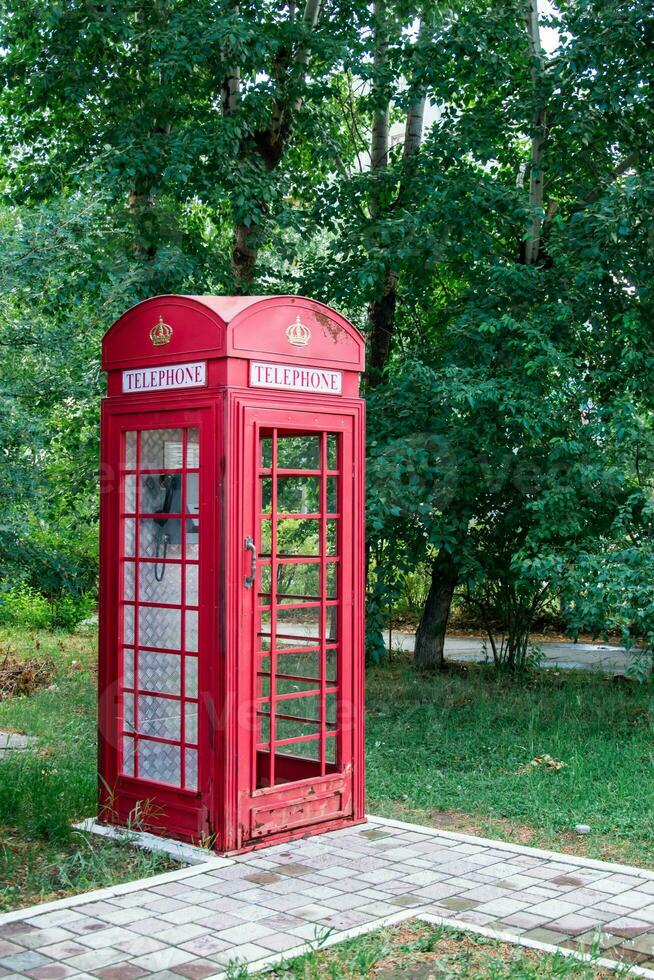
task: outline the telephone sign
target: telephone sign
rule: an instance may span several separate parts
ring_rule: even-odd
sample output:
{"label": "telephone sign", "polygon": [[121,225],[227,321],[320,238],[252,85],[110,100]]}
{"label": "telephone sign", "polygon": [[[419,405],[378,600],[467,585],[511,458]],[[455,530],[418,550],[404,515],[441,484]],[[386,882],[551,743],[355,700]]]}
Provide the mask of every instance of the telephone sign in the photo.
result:
{"label": "telephone sign", "polygon": [[360,822],[364,819],[363,714],[364,404],[357,393],[364,352],[363,338],[343,316],[318,302],[294,296],[250,297],[159,296],[134,306],[110,327],[103,341],[103,366],[109,377],[102,412],[102,455],[99,702],[100,820],[119,825],[141,824],[154,833],[196,842],[210,840],[219,853],[240,851]]}
{"label": "telephone sign", "polygon": [[140,368],[123,371],[123,393],[133,393],[141,391],[161,390],[202,386],[206,384],[206,362],[196,362],[195,363],[170,365],[160,367]]}
{"label": "telephone sign", "polygon": [[272,388],[340,395],[342,387],[342,375],[340,371],[329,370],[295,365],[275,364],[270,364],[253,361],[250,365],[250,385],[255,387]]}

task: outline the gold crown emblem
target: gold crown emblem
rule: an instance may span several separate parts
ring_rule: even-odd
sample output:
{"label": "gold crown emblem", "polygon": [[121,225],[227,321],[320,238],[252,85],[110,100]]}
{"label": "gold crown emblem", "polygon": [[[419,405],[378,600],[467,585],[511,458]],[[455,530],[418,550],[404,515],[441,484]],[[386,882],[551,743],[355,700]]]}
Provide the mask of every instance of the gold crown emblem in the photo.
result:
{"label": "gold crown emblem", "polygon": [[311,338],[311,332],[309,328],[301,322],[298,314],[294,323],[288,326],[285,332],[290,344],[294,346],[307,346]]}
{"label": "gold crown emblem", "polygon": [[172,337],[173,331],[171,327],[163,321],[161,315],[158,322],[150,329],[149,336],[153,346],[163,346],[169,343]]}

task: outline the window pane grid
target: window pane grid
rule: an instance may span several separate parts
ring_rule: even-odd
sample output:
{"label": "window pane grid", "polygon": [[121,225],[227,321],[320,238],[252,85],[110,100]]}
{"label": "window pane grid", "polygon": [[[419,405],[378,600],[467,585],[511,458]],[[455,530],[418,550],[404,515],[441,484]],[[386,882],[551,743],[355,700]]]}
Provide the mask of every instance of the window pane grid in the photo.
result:
{"label": "window pane grid", "polygon": [[336,670],[339,646],[340,529],[341,499],[338,434],[323,432],[287,432],[275,428],[259,432],[256,502],[258,544],[261,557],[257,582],[258,648],[256,714],[255,751],[262,753],[258,760],[259,786],[271,786],[299,779],[312,778],[334,771],[337,761],[337,724],[327,713],[334,715],[339,693]]}
{"label": "window pane grid", "polygon": [[[180,427],[176,429],[145,429],[124,434],[125,465],[122,469],[121,502],[125,528],[121,578],[123,621],[123,662],[121,719],[122,773],[140,779],[146,779],[188,790],[197,791],[198,700],[197,681],[197,625],[199,606],[197,587],[199,523],[198,504],[198,428]],[[144,528],[148,535],[147,545],[143,538]],[[193,689],[187,691],[187,676]]]}

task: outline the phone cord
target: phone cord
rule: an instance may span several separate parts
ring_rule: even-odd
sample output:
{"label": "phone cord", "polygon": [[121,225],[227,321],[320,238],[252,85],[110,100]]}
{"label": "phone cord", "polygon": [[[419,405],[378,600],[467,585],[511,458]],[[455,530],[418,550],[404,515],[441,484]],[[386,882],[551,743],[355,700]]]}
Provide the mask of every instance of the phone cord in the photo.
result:
{"label": "phone cord", "polygon": [[[156,539],[156,547],[155,558],[160,559],[159,551],[161,542],[163,542],[163,553],[161,557],[164,561],[160,563],[157,560],[154,565],[154,577],[157,582],[161,582],[164,578],[166,569],[165,560],[167,556],[167,547],[169,538],[167,534],[163,534],[158,533]],[[158,565],[161,564],[161,574],[158,573]]]}

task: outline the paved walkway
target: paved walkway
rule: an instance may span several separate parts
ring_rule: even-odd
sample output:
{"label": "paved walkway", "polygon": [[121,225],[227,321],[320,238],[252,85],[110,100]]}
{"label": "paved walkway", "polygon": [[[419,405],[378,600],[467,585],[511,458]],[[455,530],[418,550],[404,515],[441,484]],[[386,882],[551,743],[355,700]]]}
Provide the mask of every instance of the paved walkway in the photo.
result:
{"label": "paved walkway", "polygon": [[260,968],[327,938],[329,944],[351,935],[417,915],[502,937],[538,948],[588,949],[596,940],[607,958],[629,960],[642,975],[654,977],[654,874],[654,872],[605,864],[372,817],[368,824],[228,859],[214,859],[203,865],[0,916],[0,977],[44,980],[68,977],[131,980],[145,976],[164,979],[220,977],[230,961],[239,960]]}
{"label": "paved walkway", "polygon": [[[544,653],[541,666],[545,668],[572,669],[603,672],[613,674],[624,674],[634,658],[621,647],[604,644],[545,642],[538,644]],[[476,637],[446,637],[444,651],[446,660],[469,662],[483,662],[485,658],[483,648],[483,639]],[[413,651],[415,643],[415,633],[395,631],[389,634],[387,630],[385,636],[386,646],[390,646],[394,649]],[[492,653],[489,646],[488,655],[492,660]]]}

